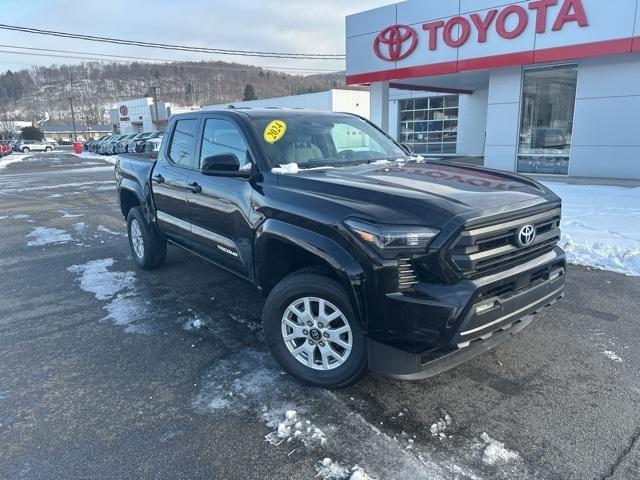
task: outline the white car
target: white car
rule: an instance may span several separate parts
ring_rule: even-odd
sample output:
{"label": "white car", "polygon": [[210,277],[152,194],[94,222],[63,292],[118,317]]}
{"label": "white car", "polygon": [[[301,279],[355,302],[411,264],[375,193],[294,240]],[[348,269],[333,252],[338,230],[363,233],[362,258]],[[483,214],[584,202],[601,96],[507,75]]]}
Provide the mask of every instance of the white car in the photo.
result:
{"label": "white car", "polygon": [[44,142],[50,145],[55,146],[57,145],[57,141],[54,139],[49,137],[45,137],[44,139],[43,137],[43,142]]}
{"label": "white car", "polygon": [[44,152],[49,152],[53,151],[54,147],[43,141],[31,140],[21,140],[16,146],[16,150],[24,153],[37,152],[37,151]]}

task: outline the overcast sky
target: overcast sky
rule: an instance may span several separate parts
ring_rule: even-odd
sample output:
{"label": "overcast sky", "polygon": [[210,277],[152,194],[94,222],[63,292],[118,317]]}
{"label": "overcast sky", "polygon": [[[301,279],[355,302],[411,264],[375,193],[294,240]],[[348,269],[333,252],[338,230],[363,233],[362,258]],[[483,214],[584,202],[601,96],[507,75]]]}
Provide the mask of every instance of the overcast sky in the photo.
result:
{"label": "overcast sky", "polygon": [[[1,23],[43,29],[135,40],[208,47],[303,53],[344,53],[344,19],[346,15],[392,3],[394,0],[283,0],[272,2],[261,0],[182,0],[174,1],[120,0],[0,0],[2,15]],[[257,65],[332,70],[344,69],[344,62],[265,59],[207,55],[82,41],[0,30],[0,71],[23,69],[35,64],[40,65],[75,63],[82,60],[66,59],[7,53],[9,46],[19,46],[177,60],[224,60]]]}

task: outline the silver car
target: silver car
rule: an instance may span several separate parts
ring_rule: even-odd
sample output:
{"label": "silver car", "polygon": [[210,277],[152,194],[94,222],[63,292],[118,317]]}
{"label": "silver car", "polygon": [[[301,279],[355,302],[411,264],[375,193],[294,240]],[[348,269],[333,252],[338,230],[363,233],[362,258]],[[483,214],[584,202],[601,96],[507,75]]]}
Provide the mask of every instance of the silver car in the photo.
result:
{"label": "silver car", "polygon": [[15,147],[16,150],[21,152],[27,154],[31,152],[50,152],[54,150],[54,146],[42,141],[34,140],[21,140]]}

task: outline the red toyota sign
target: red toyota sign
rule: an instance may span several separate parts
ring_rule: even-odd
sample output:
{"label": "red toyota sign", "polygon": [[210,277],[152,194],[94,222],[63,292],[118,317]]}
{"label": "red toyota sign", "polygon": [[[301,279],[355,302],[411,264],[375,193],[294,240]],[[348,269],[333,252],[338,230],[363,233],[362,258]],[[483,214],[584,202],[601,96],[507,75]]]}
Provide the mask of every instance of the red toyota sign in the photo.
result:
{"label": "red toyota sign", "polygon": [[[482,13],[473,13],[467,16],[455,16],[447,21],[441,20],[424,23],[421,28],[428,33],[428,49],[433,52],[439,48],[441,39],[447,47],[458,48],[470,41],[485,43],[490,29],[494,29],[499,37],[509,40],[519,37],[528,27],[530,20],[530,12],[535,12],[536,34],[546,33],[548,21],[548,9],[558,4],[558,0],[535,0],[528,3],[527,8],[519,4],[509,5],[500,9],[496,8]],[[375,38],[373,48],[377,57],[385,61],[394,62],[408,58],[418,47],[418,33],[412,28],[405,25],[392,25],[384,30]],[[574,22],[580,27],[587,27],[589,23],[582,0],[564,0],[551,28],[552,31],[560,31],[568,23]]]}
{"label": "red toyota sign", "polygon": [[128,107],[125,105],[121,105],[119,108],[120,115],[123,117],[126,117],[128,114]]}
{"label": "red toyota sign", "polygon": [[412,28],[405,25],[393,25],[382,31],[376,38],[374,42],[374,51],[378,58],[388,61],[398,61],[406,58],[412,54],[416,49],[418,44],[418,33]]}

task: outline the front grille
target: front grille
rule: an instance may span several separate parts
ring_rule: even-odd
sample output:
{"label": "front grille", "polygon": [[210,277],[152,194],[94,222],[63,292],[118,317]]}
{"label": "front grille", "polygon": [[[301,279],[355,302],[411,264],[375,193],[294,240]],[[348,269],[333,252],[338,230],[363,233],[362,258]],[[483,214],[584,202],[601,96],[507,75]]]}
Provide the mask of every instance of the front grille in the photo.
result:
{"label": "front grille", "polygon": [[403,291],[410,290],[418,283],[417,277],[414,270],[410,259],[406,258],[397,260],[398,270],[398,280],[399,290]]}
{"label": "front grille", "polygon": [[[510,268],[545,254],[553,250],[560,239],[560,208],[500,223],[472,227],[461,232],[457,239],[453,242],[449,252],[451,262],[464,277],[475,277],[489,274]],[[536,236],[532,244],[526,247],[520,247],[516,238],[518,231],[524,225],[531,225],[535,226]]]}

